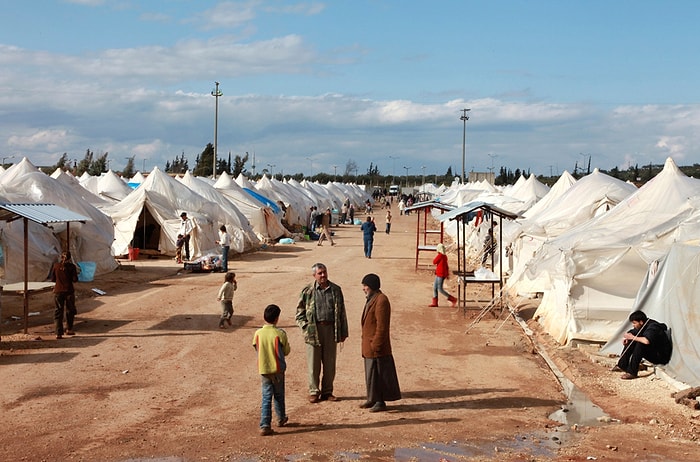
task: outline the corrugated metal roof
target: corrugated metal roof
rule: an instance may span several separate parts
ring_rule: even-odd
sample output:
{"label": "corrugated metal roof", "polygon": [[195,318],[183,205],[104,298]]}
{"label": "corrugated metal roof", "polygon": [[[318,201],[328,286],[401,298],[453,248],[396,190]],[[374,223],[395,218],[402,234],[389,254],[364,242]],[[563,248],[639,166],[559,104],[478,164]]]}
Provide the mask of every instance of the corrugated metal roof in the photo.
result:
{"label": "corrugated metal roof", "polygon": [[490,211],[496,215],[505,218],[513,219],[518,218],[518,215],[500,208],[492,204],[480,201],[473,201],[449,212],[443,214],[438,217],[439,221],[454,220],[473,211],[479,209],[484,209]]}
{"label": "corrugated metal roof", "polygon": [[412,211],[417,209],[430,208],[435,208],[446,211],[450,211],[455,209],[455,207],[449,204],[443,203],[437,200],[428,200],[430,201],[418,202],[409,207],[404,208],[407,211]]}
{"label": "corrugated metal roof", "polygon": [[26,218],[37,223],[44,224],[66,222],[80,222],[91,221],[91,218],[76,213],[54,204],[22,204],[0,203],[0,221],[12,221],[19,218]]}

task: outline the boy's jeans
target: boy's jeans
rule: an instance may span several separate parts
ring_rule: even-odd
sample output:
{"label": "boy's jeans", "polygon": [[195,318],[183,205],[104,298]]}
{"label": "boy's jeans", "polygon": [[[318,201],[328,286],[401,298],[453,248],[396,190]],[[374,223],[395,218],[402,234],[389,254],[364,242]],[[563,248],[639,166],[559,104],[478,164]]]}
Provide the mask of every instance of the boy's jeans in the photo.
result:
{"label": "boy's jeans", "polygon": [[272,413],[272,401],[274,401],[275,412],[279,421],[283,420],[286,416],[285,403],[285,382],[284,373],[279,373],[275,374],[269,374],[261,375],[262,389],[262,400],[261,413],[260,428],[271,427]]}

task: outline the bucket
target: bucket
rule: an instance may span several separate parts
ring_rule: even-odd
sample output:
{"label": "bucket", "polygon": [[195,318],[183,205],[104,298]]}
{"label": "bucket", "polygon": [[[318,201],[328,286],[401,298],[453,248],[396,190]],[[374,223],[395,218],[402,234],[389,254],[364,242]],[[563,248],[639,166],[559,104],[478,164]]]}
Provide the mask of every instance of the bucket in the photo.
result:
{"label": "bucket", "polygon": [[134,261],[138,259],[140,250],[139,248],[129,248],[128,251],[128,257],[129,261]]}
{"label": "bucket", "polygon": [[96,267],[96,263],[91,261],[86,261],[82,262],[77,262],[78,267],[80,268],[80,272],[77,279],[81,282],[88,282],[93,281],[95,273]]}

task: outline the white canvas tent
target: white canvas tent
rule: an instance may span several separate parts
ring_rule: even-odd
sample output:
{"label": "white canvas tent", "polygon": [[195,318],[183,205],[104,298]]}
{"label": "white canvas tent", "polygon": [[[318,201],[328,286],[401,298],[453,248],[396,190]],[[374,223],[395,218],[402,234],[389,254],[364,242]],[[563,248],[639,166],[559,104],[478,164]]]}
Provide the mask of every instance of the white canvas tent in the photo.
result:
{"label": "white canvas tent", "polygon": [[[673,350],[670,362],[661,368],[671,377],[690,386],[700,386],[700,308],[698,304],[700,297],[700,247],[697,241],[672,245],[667,255],[660,260],[652,262],[640,287],[633,306],[630,311],[641,310],[650,318],[663,323],[670,327],[672,335]],[[601,349],[601,354],[621,354],[623,334],[632,327],[626,319],[619,326],[606,345]]]}
{"label": "white canvas tent", "polygon": [[224,172],[219,176],[214,186],[217,190],[230,201],[237,206],[250,223],[254,231],[261,240],[278,238],[291,235],[282,224],[280,216],[276,215],[272,208],[259,201],[247,192],[242,189],[229,175]]}
{"label": "white canvas tent", "polygon": [[570,230],[556,238],[548,241],[539,249],[524,273],[548,283],[541,303],[534,316],[559,343],[566,343],[573,339],[593,341],[607,341],[619,324],[630,311],[638,288],[649,263],[665,254],[673,243],[698,230],[696,226],[700,181],[685,176],[669,157],[662,172],[610,211]]}
{"label": "white canvas tent", "polygon": [[[89,218],[87,222],[73,224],[70,229],[70,240],[66,249],[64,245],[67,236],[65,223],[56,223],[50,228],[29,222],[29,279],[33,281],[42,281],[46,279],[51,266],[58,258],[63,249],[70,250],[75,261],[91,261],[96,263],[95,275],[113,271],[118,266],[111,252],[111,247],[114,236],[111,220],[105,215],[78,195],[73,188],[41,172],[25,158],[4,172],[0,180],[0,200],[17,204],[29,204],[50,203]],[[22,280],[21,259],[12,253],[22,247],[22,227],[20,223],[12,222],[1,225],[0,236],[5,252],[5,266],[4,283],[18,282]]]}
{"label": "white canvas tent", "polygon": [[222,224],[226,225],[232,237],[231,250],[240,253],[251,249],[246,246],[247,240],[241,230],[236,225],[238,219],[225,210],[217,203],[206,199],[161,171],[156,167],[148,176],[145,181],[121,202],[107,209],[106,213],[113,218],[115,239],[112,247],[115,255],[126,255],[130,245],[156,251],[163,255],[175,256],[177,235],[181,221],[180,214],[185,211],[196,225],[190,242],[191,248],[190,256],[194,257],[210,253],[219,253],[215,241],[218,237],[217,231]]}

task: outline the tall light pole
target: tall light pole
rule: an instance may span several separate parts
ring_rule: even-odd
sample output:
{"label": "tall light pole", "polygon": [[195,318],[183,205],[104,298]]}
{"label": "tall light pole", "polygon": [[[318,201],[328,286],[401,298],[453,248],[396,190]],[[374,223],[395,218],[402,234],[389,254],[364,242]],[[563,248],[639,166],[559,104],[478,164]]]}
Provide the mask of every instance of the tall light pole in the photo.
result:
{"label": "tall light pole", "polygon": [[422,189],[424,193],[425,191],[425,171],[426,167],[424,164],[422,167],[421,165],[422,173]]}
{"label": "tall light pole", "polygon": [[306,157],[305,159],[309,161],[310,165],[310,170],[309,179],[310,177],[310,180],[313,175],[313,161],[311,157]]}
{"label": "tall light pole", "polygon": [[334,182],[337,182],[337,165],[333,165],[334,171]]}
{"label": "tall light pole", "polygon": [[389,156],[390,159],[392,159],[392,183],[395,183],[395,160],[399,158],[398,156]]}
{"label": "tall light pole", "polygon": [[405,186],[408,187],[408,170],[412,167],[403,166],[403,167],[406,171],[406,182]]}
{"label": "tall light pole", "polygon": [[465,171],[466,149],[466,123],[469,119],[469,116],[466,114],[472,109],[466,108],[462,110],[463,114],[460,118],[463,122],[463,141],[462,164],[462,172],[461,183],[465,185]]}
{"label": "tall light pole", "polygon": [[2,167],[4,168],[6,159],[10,159],[15,158],[15,155],[10,155],[12,156],[6,156],[2,157]]}
{"label": "tall light pole", "polygon": [[274,164],[267,164],[268,167],[270,167],[270,172],[271,178],[274,178],[274,175],[273,170],[276,165]]}
{"label": "tall light pole", "polygon": [[215,81],[216,88],[210,94],[215,97],[215,116],[214,139],[214,143],[213,166],[213,179],[216,179],[216,164],[217,156],[218,134],[218,98],[224,95],[219,89],[220,82]]}
{"label": "tall light pole", "polygon": [[494,165],[493,161],[496,156],[497,158],[497,155],[489,153],[488,155],[491,159],[491,166],[490,170],[493,177],[494,177],[494,181],[493,182],[495,183]]}

